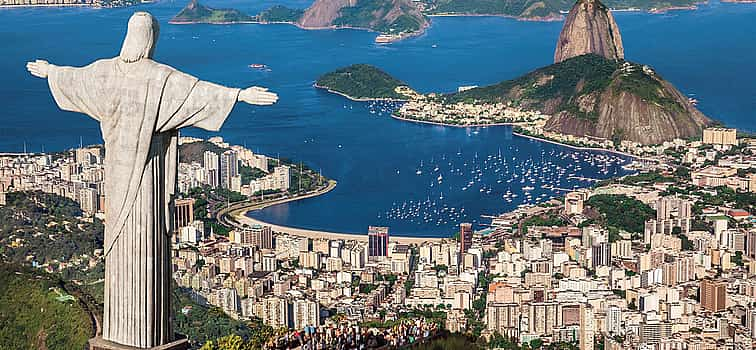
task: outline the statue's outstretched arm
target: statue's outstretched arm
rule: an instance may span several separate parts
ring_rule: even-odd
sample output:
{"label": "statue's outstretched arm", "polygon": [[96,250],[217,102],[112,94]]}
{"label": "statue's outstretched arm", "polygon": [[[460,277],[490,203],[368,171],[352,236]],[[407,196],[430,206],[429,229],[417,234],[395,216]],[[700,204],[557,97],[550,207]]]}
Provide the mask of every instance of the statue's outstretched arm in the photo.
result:
{"label": "statue's outstretched arm", "polygon": [[50,68],[53,65],[44,60],[39,60],[39,59],[32,62],[28,62],[26,66],[28,71],[33,75],[40,78],[46,79],[48,76]]}
{"label": "statue's outstretched arm", "polygon": [[278,98],[277,94],[269,92],[267,88],[257,87],[251,87],[241,91],[239,94],[238,99],[240,101],[255,105],[271,105],[277,102]]}

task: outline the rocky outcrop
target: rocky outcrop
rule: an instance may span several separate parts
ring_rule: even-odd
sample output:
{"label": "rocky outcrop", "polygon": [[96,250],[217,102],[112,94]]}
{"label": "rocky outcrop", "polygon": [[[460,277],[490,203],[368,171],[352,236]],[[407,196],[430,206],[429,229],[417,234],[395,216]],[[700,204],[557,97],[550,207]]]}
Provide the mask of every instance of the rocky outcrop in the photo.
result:
{"label": "rocky outcrop", "polygon": [[598,0],[578,0],[567,16],[561,33],[558,40],[553,62],[558,63],[573,57],[593,53],[611,59],[624,59],[624,50],[619,29],[609,9]]}
{"label": "rocky outcrop", "polygon": [[345,7],[351,7],[357,5],[357,0],[316,0],[305,12],[298,22],[299,25],[305,28],[324,28],[331,27],[335,19],[339,18],[341,9]]}
{"label": "rocky outcrop", "polygon": [[[696,109],[682,93],[647,67],[644,71],[630,73],[636,76],[623,75],[621,71],[616,74],[606,88],[600,91],[578,97],[577,110],[562,110],[552,116],[544,129],[562,133],[583,136],[587,135],[606,139],[627,140],[649,145],[658,144],[678,138],[685,139],[701,135],[703,128],[713,122]],[[638,80],[646,80],[646,85],[639,89],[635,88]],[[627,63],[625,67],[641,68],[640,66]]]}

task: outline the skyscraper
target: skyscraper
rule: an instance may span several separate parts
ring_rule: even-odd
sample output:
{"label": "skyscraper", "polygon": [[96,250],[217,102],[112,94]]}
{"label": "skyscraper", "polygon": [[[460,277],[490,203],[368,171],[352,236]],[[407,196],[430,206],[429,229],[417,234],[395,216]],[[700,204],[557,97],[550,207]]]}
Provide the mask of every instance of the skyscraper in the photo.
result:
{"label": "skyscraper", "polygon": [[237,152],[233,150],[227,150],[221,154],[220,161],[220,183],[221,187],[229,189],[232,187],[232,178],[236,177],[239,173],[238,156]]}
{"label": "skyscraper", "polygon": [[460,226],[459,238],[460,242],[460,254],[465,254],[472,244],[472,238],[473,232],[471,223],[461,223]]}
{"label": "skyscraper", "polygon": [[219,186],[220,180],[219,168],[220,166],[219,158],[218,154],[210,151],[205,151],[204,156],[204,168],[207,173],[206,178],[206,182],[210,187],[215,188]]}
{"label": "skyscraper", "polygon": [[389,227],[369,226],[368,235],[368,258],[375,257],[384,257],[388,256],[389,231]]}
{"label": "skyscraper", "polygon": [[700,290],[700,302],[703,309],[713,312],[718,312],[724,310],[726,307],[726,282],[722,281],[716,281],[709,279],[705,279],[701,281]]}

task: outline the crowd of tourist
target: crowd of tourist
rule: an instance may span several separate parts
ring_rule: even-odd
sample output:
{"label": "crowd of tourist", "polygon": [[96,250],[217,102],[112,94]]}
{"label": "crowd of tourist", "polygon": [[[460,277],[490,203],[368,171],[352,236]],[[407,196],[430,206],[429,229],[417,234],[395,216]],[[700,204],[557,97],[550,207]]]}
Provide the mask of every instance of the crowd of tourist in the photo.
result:
{"label": "crowd of tourist", "polygon": [[317,327],[308,327],[302,330],[289,332],[268,344],[269,349],[336,350],[394,349],[409,346],[433,337],[438,333],[439,329],[436,323],[419,320],[404,320],[390,328],[370,328],[358,326],[336,325],[328,325]]}

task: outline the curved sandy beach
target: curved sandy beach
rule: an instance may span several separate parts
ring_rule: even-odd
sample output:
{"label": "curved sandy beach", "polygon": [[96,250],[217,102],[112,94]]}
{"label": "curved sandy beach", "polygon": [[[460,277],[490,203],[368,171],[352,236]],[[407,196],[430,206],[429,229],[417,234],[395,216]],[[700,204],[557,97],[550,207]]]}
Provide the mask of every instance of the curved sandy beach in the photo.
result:
{"label": "curved sandy beach", "polygon": [[[289,202],[301,200],[322,195],[334,189],[336,185],[336,181],[329,181],[328,186],[307,195],[296,197],[280,199],[222,212],[219,216],[227,215],[231,217],[238,223],[242,225],[258,225],[269,226],[274,232],[316,239],[337,239],[361,241],[367,241],[367,232],[363,233],[348,233],[313,230],[277,225],[248,217],[246,213]],[[390,236],[390,241],[405,244],[418,244],[426,242],[441,242],[443,238],[420,237]],[[232,222],[227,222],[227,224],[237,226]]]}

